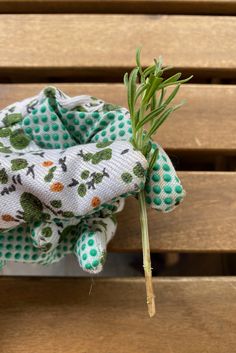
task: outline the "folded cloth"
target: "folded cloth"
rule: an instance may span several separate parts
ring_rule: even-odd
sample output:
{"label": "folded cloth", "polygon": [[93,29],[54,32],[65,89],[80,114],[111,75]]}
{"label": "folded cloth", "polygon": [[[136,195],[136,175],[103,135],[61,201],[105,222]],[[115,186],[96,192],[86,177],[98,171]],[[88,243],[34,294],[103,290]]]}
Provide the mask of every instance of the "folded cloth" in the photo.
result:
{"label": "folded cloth", "polygon": [[158,144],[150,141],[151,153],[158,148],[158,157],[151,170],[148,171],[148,162],[140,152],[134,149],[131,143],[132,131],[129,112],[124,108],[108,104],[101,100],[88,96],[69,97],[54,87],[47,87],[39,95],[11,105],[0,112],[0,227],[2,231],[0,238],[0,254],[2,261],[16,261],[50,263],[57,261],[63,256],[71,252],[75,253],[82,268],[87,271],[96,273],[101,271],[106,255],[106,246],[115,233],[116,227],[115,213],[122,209],[125,197],[136,194],[145,187],[147,203],[159,211],[168,212],[177,206],[182,200],[185,193],[168,156]]}

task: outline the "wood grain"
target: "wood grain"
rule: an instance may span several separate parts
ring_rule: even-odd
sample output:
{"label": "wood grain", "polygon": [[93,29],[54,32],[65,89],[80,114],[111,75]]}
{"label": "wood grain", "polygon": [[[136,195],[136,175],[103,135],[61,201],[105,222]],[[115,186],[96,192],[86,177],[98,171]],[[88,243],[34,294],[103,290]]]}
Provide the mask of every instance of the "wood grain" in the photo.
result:
{"label": "wood grain", "polygon": [[[236,210],[235,195],[236,173],[186,172],[181,172],[179,175],[187,192],[186,200],[175,210],[171,213],[164,214],[158,213],[153,210],[149,210],[149,228],[151,248],[152,251],[206,252],[236,252]],[[128,199],[125,210],[118,216],[118,231],[109,248],[112,251],[130,251],[141,250],[141,241],[140,228],[138,214],[138,205],[136,199]]]}
{"label": "wood grain", "polygon": [[232,17],[208,16],[198,16],[139,15],[135,16],[129,15],[2,15],[0,23],[0,70],[41,69],[49,69],[52,75],[54,69],[87,70],[125,68],[133,67],[135,48],[139,46],[143,47],[143,65],[149,65],[154,57],[163,56],[165,64],[170,65],[180,68],[214,70],[234,71],[236,67],[236,46],[235,42],[236,24],[236,18]]}
{"label": "wood grain", "polygon": [[[236,86],[230,85],[195,85],[189,84],[182,87],[178,95],[177,102],[181,101],[184,97],[187,101],[187,104],[173,114],[172,118],[166,121],[163,127],[161,127],[156,138],[164,147],[174,150],[196,150],[201,151],[205,150],[212,151],[219,151],[236,152],[236,121],[235,117],[236,107]],[[55,85],[69,95],[73,96],[81,94],[87,94],[99,97],[109,102],[124,106],[127,106],[126,90],[122,84],[57,84]],[[46,86],[41,84],[0,84],[0,109],[12,103],[34,95]]]}
{"label": "wood grain", "polygon": [[73,353],[77,352],[110,353],[126,352],[133,353],[197,353],[201,352],[216,353],[227,353],[235,351],[236,333],[236,278],[216,278],[210,278],[174,279],[168,278],[155,279],[154,284],[157,300],[157,315],[152,319],[148,318],[145,302],[145,286],[143,280],[131,278],[123,279],[95,279],[90,296],[91,279],[26,279],[2,278],[0,282],[0,339],[1,353],[41,353],[48,352],[52,353],[61,352]]}
{"label": "wood grain", "polygon": [[159,13],[176,14],[227,14],[232,15],[236,13],[236,0],[147,0],[149,1],[141,0],[65,0],[0,0],[0,12],[3,13],[134,13],[132,14],[141,13],[161,14]]}

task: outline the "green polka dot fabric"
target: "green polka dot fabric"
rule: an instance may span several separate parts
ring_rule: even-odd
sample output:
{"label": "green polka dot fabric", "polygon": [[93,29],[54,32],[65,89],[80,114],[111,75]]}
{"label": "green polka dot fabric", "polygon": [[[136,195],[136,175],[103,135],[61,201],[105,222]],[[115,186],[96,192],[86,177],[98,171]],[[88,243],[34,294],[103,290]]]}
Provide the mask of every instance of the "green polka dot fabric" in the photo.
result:
{"label": "green polka dot fabric", "polygon": [[185,194],[171,162],[161,146],[152,142],[152,150],[158,149],[158,157],[151,171],[147,172],[148,162],[141,153],[134,149],[131,143],[132,131],[129,112],[124,108],[108,104],[99,99],[83,95],[71,98],[54,87],[46,87],[39,95],[11,105],[0,112],[0,227],[0,249],[1,267],[7,261],[18,261],[48,264],[58,261],[67,254],[74,253],[80,265],[85,271],[96,273],[101,271],[105,261],[107,244],[115,234],[116,226],[115,213],[122,210],[125,198],[130,195],[135,195],[145,187],[147,204],[160,211],[169,212],[181,202]]}
{"label": "green polka dot fabric", "polygon": [[156,162],[153,167],[151,173],[148,175],[145,187],[146,195],[146,201],[151,207],[163,212],[168,212],[174,209],[183,199],[185,195],[185,192],[178,177],[172,164],[168,156],[162,148],[158,144],[153,143],[152,151],[158,149],[158,156]]}
{"label": "green polka dot fabric", "polygon": [[10,261],[30,263],[37,263],[47,265],[58,261],[66,255],[72,253],[76,256],[81,267],[86,271],[94,273],[97,273],[101,271],[106,258],[106,248],[107,244],[114,235],[116,228],[116,222],[114,217],[110,217],[98,218],[94,217],[89,219],[78,222],[78,221],[73,225],[69,225],[64,223],[64,227],[61,232],[59,245],[50,251],[46,251],[35,246],[32,240],[32,228],[25,224],[23,224],[15,228],[11,229],[6,233],[0,234],[0,254],[2,259],[0,263],[1,267],[2,268],[6,262]]}

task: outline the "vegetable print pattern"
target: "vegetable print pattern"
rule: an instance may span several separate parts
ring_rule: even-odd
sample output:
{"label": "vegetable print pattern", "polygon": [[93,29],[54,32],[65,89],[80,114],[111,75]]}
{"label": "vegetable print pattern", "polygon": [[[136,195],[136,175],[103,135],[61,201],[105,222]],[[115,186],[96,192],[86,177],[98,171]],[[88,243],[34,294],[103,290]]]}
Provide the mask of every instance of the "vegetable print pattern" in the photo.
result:
{"label": "vegetable print pattern", "polygon": [[47,87],[38,96],[13,104],[0,112],[0,195],[1,199],[0,216],[0,256],[2,265],[7,261],[33,262],[47,264],[58,261],[68,253],[73,253],[77,256],[80,266],[86,271],[96,273],[101,271],[106,257],[106,246],[115,233],[116,227],[115,213],[122,209],[125,197],[136,193],[145,187],[147,204],[159,211],[169,212],[181,202],[185,194],[171,161],[160,146],[150,141],[150,150],[158,149],[158,158],[151,171],[147,172],[147,160],[127,142],[132,139],[132,130],[128,111],[124,108],[108,104],[101,100],[88,96],[69,97],[54,87]]}

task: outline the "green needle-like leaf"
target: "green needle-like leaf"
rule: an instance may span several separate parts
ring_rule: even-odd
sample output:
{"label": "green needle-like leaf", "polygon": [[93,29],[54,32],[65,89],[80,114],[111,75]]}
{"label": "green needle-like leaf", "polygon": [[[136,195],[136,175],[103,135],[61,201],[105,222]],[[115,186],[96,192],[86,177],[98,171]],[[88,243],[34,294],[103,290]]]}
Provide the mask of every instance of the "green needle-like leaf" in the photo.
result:
{"label": "green needle-like leaf", "polygon": [[155,134],[157,130],[167,118],[173,111],[173,108],[168,108],[156,121],[148,132],[146,136],[146,138],[150,138]]}
{"label": "green needle-like leaf", "polygon": [[147,104],[150,100],[155,92],[158,90],[158,85],[159,87],[163,80],[163,78],[159,77],[153,77],[152,80],[150,88],[147,90],[143,100]]}
{"label": "green needle-like leaf", "polygon": [[163,99],[165,94],[165,92],[164,88],[161,88],[160,97],[159,96],[158,106],[161,106],[162,104]]}
{"label": "green needle-like leaf", "polygon": [[128,85],[128,103],[131,116],[132,116],[135,108],[134,105],[134,101],[136,90],[136,85],[138,72],[138,68],[134,68],[136,69],[133,69],[130,75]]}
{"label": "green needle-like leaf", "polygon": [[180,84],[178,84],[174,89],[167,99],[165,101],[165,105],[168,105],[174,98],[178,92],[180,87]]}
{"label": "green needle-like leaf", "polygon": [[175,81],[167,82],[167,84],[165,80],[160,87],[161,88],[167,87],[171,85],[178,84],[182,84],[187,82],[194,76],[191,76],[183,80]]}
{"label": "green needle-like leaf", "polygon": [[153,74],[156,68],[156,65],[151,65],[153,66],[150,66],[143,71],[143,75],[145,78],[149,76],[148,75],[152,74],[152,72]]}
{"label": "green needle-like leaf", "polygon": [[157,148],[153,153],[149,162],[149,170],[153,170],[152,169],[157,159],[159,151]]}
{"label": "green needle-like leaf", "polygon": [[156,117],[166,109],[166,105],[162,105],[161,107],[156,108],[156,109],[151,111],[145,118],[142,119],[144,120],[139,121],[136,127],[137,131],[139,129],[151,120]]}
{"label": "green needle-like leaf", "polygon": [[125,85],[128,89],[129,78],[128,77],[128,73],[126,72],[123,79]]}
{"label": "green needle-like leaf", "polygon": [[176,74],[167,79],[163,82],[163,86],[164,85],[171,82],[177,82],[181,76],[182,74],[180,73],[176,73]]}
{"label": "green needle-like leaf", "polygon": [[151,136],[155,134],[157,130],[163,123],[171,113],[180,108],[185,102],[184,101],[180,103],[180,104],[173,107],[167,109],[157,120],[153,125],[149,131],[148,132],[146,136],[147,138],[151,138]]}
{"label": "green needle-like leaf", "polygon": [[[182,74],[179,72],[166,79],[163,78],[163,73],[172,67],[163,67],[162,58],[154,59],[154,64],[144,69],[142,68],[140,56],[141,51],[139,47],[136,51],[136,67],[131,72],[129,76],[127,72],[124,76],[124,83],[127,89],[128,105],[130,113],[133,132],[133,141],[135,145],[141,152],[146,151],[147,141],[152,136],[172,112],[179,108],[182,104],[171,107],[168,107],[176,96],[180,88],[181,84],[188,82],[192,77],[180,80]],[[175,86],[170,94],[167,96],[168,86]],[[144,138],[144,128],[148,129],[147,130]]]}
{"label": "green needle-like leaf", "polygon": [[141,49],[139,48],[137,48],[136,53],[136,63],[139,70],[140,75],[142,76],[143,71],[142,68],[140,60],[140,55]]}
{"label": "green needle-like leaf", "polygon": [[[171,68],[169,67],[162,67],[162,58],[154,59],[154,64],[143,70],[140,58],[140,49],[136,49],[136,61],[137,67],[134,68],[130,74],[126,73],[124,76],[124,83],[127,89],[128,104],[133,132],[132,141],[133,146],[141,152],[149,161],[149,172],[158,158],[158,148],[151,155],[152,142],[152,137],[170,114],[180,107],[184,103],[167,108],[179,91],[180,85],[190,80],[193,76],[180,81],[181,73],[177,73],[164,80],[163,73]],[[141,190],[138,195],[140,210],[140,218],[142,239],[143,257],[143,263],[146,285],[148,310],[151,318],[155,313],[155,298],[153,290],[150,251],[150,246],[148,230],[147,214],[145,200],[145,191]],[[173,90],[164,102],[166,94],[166,87],[175,85]],[[144,126],[148,123],[147,131],[144,130]]]}
{"label": "green needle-like leaf", "polygon": [[151,110],[154,110],[156,106],[157,102],[156,95],[155,93],[152,97],[151,104],[150,108],[151,106]]}
{"label": "green needle-like leaf", "polygon": [[147,90],[150,85],[149,83],[144,84],[146,83],[142,84],[139,84],[141,85],[137,88],[135,96],[134,103],[138,102],[137,101],[137,100],[144,91]]}

